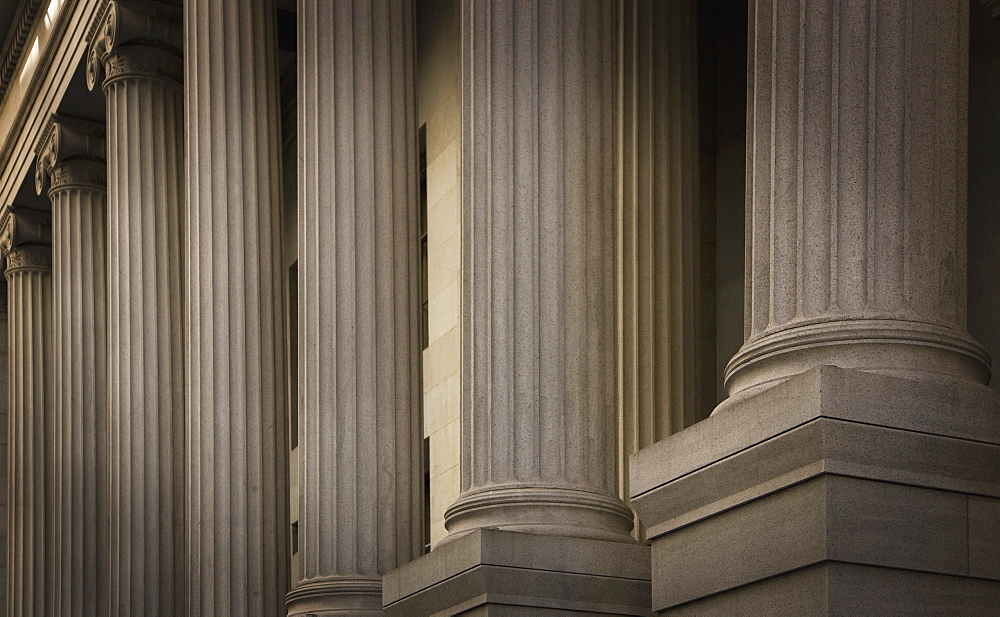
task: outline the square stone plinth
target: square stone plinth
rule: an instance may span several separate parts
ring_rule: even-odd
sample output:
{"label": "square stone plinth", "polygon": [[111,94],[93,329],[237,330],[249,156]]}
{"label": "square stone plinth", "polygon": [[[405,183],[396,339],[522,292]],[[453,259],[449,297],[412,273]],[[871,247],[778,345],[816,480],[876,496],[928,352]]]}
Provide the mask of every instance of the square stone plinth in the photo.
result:
{"label": "square stone plinth", "polygon": [[443,616],[483,616],[602,615],[627,616],[650,615],[649,550],[648,546],[505,531],[496,529],[481,529],[446,543],[428,554],[386,575],[383,580],[383,602],[386,615],[390,617]]}
{"label": "square stone plinth", "polygon": [[659,614],[725,615],[988,614],[1000,607],[1000,401],[992,391],[975,385],[938,385],[823,366],[716,413],[712,417],[638,453],[632,459],[632,503],[647,526],[652,549],[652,607]]}

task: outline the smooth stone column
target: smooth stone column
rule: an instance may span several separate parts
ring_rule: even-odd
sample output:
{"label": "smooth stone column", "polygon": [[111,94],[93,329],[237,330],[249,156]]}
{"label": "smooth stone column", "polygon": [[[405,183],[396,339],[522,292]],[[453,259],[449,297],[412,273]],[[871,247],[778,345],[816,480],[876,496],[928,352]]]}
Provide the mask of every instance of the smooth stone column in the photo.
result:
{"label": "smooth stone column", "polygon": [[288,596],[289,615],[324,614],[382,615],[382,575],[422,553],[420,382],[417,217],[418,211],[412,2],[395,0],[316,2],[300,0],[298,7],[299,229],[300,322],[299,549],[303,579]]}
{"label": "smooth stone column", "polygon": [[51,230],[48,212],[9,205],[0,216],[0,251],[5,256],[8,288],[9,392],[8,457],[7,586],[8,616],[57,614],[51,603],[50,569],[46,561],[46,520],[50,515],[47,502],[47,465],[51,450],[51,419],[54,408],[52,387],[53,353],[52,315],[53,311]]}
{"label": "smooth stone column", "polygon": [[183,156],[181,26],[179,9],[150,2],[112,1],[102,15],[88,57],[88,83],[91,88],[102,83],[107,102],[108,172],[108,285],[110,462],[111,568],[111,615],[171,616],[183,613],[184,581],[184,451],[182,241]]}
{"label": "smooth stone column", "polygon": [[54,391],[52,423],[54,465],[51,492],[55,499],[50,508],[54,521],[52,561],[55,608],[60,616],[105,616],[108,610],[109,538],[108,509],[108,438],[107,290],[106,147],[103,125],[58,119],[51,124],[40,144],[35,185],[40,194],[46,191],[51,201],[53,243],[54,357]]}
{"label": "smooth stone column", "polygon": [[557,0],[540,3],[516,0],[464,1],[462,7],[463,101],[462,116],[463,168],[463,339],[462,494],[445,514],[450,541],[477,528],[494,527],[506,530],[631,542],[632,514],[618,496],[616,391],[615,190],[616,3]]}
{"label": "smooth stone column", "polygon": [[968,4],[956,1],[918,3],[817,1],[799,5],[781,0],[759,0],[751,3],[750,34],[752,56],[749,81],[746,344],[727,366],[729,395],[744,397],[817,365],[826,364],[918,379],[989,381],[989,358],[966,331],[966,209]]}
{"label": "smooth stone column", "polygon": [[185,2],[185,91],[188,186],[185,215],[186,376],[188,481],[187,508],[188,616],[282,614],[288,586],[288,538],[285,344],[282,289],[280,175],[281,147],[277,78],[276,8],[273,0]]}
{"label": "smooth stone column", "polygon": [[630,0],[622,3],[622,127],[621,277],[622,313],[621,317],[622,477],[623,494],[628,495],[628,456],[696,422],[707,414],[702,388],[715,392],[711,383],[703,383],[700,367],[701,316],[699,286],[700,269],[698,76],[697,61],[697,8],[693,0],[672,0],[665,2]]}

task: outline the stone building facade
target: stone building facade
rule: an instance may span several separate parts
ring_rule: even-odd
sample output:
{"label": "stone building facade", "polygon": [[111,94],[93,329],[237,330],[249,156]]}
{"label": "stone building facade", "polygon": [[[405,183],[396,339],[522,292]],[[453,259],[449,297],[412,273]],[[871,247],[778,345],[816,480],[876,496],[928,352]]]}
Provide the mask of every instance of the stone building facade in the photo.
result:
{"label": "stone building facade", "polygon": [[1000,605],[1000,399],[989,364],[1000,348],[1000,20],[997,0],[8,0],[0,10],[0,246],[6,275],[0,305],[0,550],[6,616],[189,615],[731,615],[988,614]]}

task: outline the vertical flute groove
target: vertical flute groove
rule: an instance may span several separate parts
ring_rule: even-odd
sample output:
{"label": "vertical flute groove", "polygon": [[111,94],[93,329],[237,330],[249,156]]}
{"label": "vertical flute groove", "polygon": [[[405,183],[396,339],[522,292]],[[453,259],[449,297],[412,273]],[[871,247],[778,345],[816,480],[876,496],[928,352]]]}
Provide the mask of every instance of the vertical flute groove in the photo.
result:
{"label": "vertical flute groove", "polygon": [[303,579],[288,596],[289,615],[339,609],[358,614],[381,614],[381,575],[421,554],[420,409],[418,322],[416,150],[413,72],[413,4],[379,0],[367,4],[341,1],[327,3],[299,2],[299,138],[300,338],[300,387],[302,421],[299,442],[300,488],[300,551]]}
{"label": "vertical flute groove", "polygon": [[280,237],[280,188],[275,11],[273,0],[249,2],[185,3],[184,23],[187,189],[184,228],[186,262],[184,276],[187,423],[186,550],[188,561],[186,612],[191,615],[271,615],[280,613],[288,584],[286,432],[284,423],[285,379]]}
{"label": "vertical flute groove", "polygon": [[957,377],[977,381],[988,379],[988,357],[965,330],[965,198],[967,66],[967,5],[960,2],[915,3],[898,0],[845,3],[836,1],[752,0],[750,12],[751,66],[770,67],[769,73],[751,70],[748,127],[748,324],[747,343],[726,369],[729,394],[760,389],[819,363],[912,375]]}

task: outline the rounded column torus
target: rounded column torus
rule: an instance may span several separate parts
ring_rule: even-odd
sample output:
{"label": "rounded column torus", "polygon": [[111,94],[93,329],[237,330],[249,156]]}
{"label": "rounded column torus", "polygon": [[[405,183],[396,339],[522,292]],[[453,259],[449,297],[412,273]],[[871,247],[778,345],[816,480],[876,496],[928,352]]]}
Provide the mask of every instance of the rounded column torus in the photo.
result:
{"label": "rounded column torus", "polygon": [[616,3],[594,1],[463,0],[462,7],[462,49],[463,369],[461,497],[445,513],[451,539],[481,527],[630,542],[634,516],[617,495],[617,450],[615,238],[616,146]]}
{"label": "rounded column torus", "polygon": [[747,145],[748,175],[747,200],[746,343],[727,366],[726,385],[731,397],[746,397],[814,366],[825,364],[921,379],[989,382],[989,356],[966,331],[966,210],[968,3],[952,1],[922,3],[756,0],[750,3],[750,61]]}

